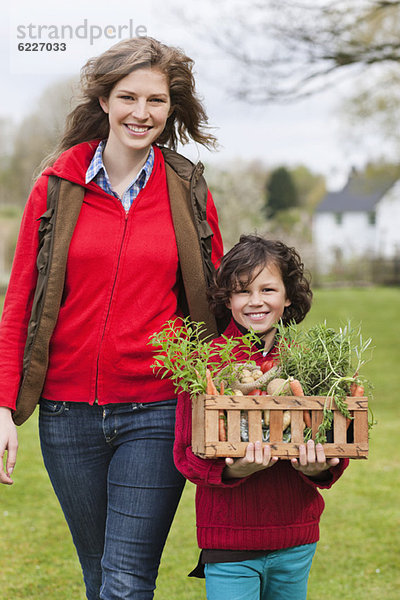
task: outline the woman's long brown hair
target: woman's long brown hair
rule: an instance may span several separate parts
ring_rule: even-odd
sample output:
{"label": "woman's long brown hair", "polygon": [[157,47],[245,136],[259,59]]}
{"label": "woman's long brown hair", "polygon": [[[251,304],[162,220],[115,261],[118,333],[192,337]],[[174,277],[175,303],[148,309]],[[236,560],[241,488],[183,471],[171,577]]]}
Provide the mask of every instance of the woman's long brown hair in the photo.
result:
{"label": "woman's long brown hair", "polygon": [[178,48],[168,46],[150,37],[138,37],[119,42],[99,56],[89,60],[81,70],[81,95],[76,106],[67,117],[64,132],[60,141],[54,152],[43,161],[40,170],[52,164],[62,152],[79,143],[96,139],[104,139],[108,137],[109,131],[108,115],[104,113],[99,103],[99,97],[108,98],[117,82],[135,70],[142,68],[156,68],[167,76],[173,110],[162,133],[156,143],[175,149],[178,142],[185,144],[191,139],[207,147],[216,147],[216,138],[207,131],[208,118],[203,105],[196,93],[193,72],[193,61]]}

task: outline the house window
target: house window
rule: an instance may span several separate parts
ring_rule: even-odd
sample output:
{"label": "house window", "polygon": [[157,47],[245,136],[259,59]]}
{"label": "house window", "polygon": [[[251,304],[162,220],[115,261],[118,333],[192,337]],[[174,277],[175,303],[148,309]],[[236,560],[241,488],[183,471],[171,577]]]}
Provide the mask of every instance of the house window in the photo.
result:
{"label": "house window", "polygon": [[370,211],[368,214],[368,224],[372,226],[374,226],[376,223],[376,212],[374,211]]}
{"label": "house window", "polygon": [[343,221],[343,213],[335,213],[334,218],[335,216],[335,221],[336,225],[342,225]]}

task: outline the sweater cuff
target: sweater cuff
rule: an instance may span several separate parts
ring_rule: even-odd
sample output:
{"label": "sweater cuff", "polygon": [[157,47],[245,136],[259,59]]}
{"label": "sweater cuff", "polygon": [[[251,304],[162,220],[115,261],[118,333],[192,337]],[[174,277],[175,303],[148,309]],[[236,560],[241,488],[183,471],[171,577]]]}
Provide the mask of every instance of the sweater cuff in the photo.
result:
{"label": "sweater cuff", "polygon": [[242,484],[248,478],[239,478],[223,479],[223,472],[226,465],[224,459],[220,459],[215,461],[210,461],[210,465],[205,482],[207,486],[208,485],[218,486],[225,487],[236,487]]}
{"label": "sweater cuff", "polygon": [[306,475],[299,471],[298,472],[305,482],[315,488],[324,489],[329,489],[337,480],[342,474],[345,469],[349,463],[349,459],[340,459],[338,465],[330,468],[325,472],[331,476],[324,480],[319,480]]}

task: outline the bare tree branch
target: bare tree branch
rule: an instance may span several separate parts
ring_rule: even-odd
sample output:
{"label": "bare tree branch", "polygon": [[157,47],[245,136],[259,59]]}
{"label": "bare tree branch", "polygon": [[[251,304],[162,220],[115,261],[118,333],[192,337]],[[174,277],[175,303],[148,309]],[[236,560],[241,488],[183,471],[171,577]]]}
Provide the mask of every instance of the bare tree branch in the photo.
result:
{"label": "bare tree branch", "polygon": [[321,2],[308,0],[272,0],[268,3],[257,0],[227,3],[222,0],[218,3],[219,15],[213,27],[208,23],[204,38],[225,56],[232,60],[233,65],[229,88],[236,97],[251,103],[265,103],[297,100],[326,89],[337,77],[359,72],[377,64],[400,64],[400,1],[378,0],[341,0]]}

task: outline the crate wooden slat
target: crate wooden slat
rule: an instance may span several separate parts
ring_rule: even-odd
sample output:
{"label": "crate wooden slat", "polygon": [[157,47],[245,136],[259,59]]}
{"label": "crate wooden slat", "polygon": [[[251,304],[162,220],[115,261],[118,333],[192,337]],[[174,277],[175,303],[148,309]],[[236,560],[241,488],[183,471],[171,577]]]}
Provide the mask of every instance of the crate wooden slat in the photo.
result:
{"label": "crate wooden slat", "polygon": [[299,443],[297,444],[303,443],[303,411],[301,410],[291,411],[291,433],[292,443]]}
{"label": "crate wooden slat", "polygon": [[[262,440],[262,418],[264,409],[270,411],[270,443],[272,455],[287,459],[299,457],[299,444],[303,443],[303,410],[308,409],[311,414],[312,437],[314,438],[323,417],[323,409],[326,401],[326,397],[258,396],[200,395],[192,400],[192,448],[194,453],[205,458],[228,457],[239,457],[244,456],[248,442],[241,441],[240,430],[241,411],[247,411],[248,421],[249,441]],[[345,400],[353,418],[353,442],[347,442],[347,424],[346,419],[337,408],[334,402],[329,406],[333,411],[333,442],[324,444],[325,456],[330,457],[367,458],[368,454],[368,397],[357,398],[349,397]],[[226,410],[227,420],[227,442],[220,442],[218,438],[218,410]],[[291,414],[291,442],[283,442],[283,413],[288,409]]]}

